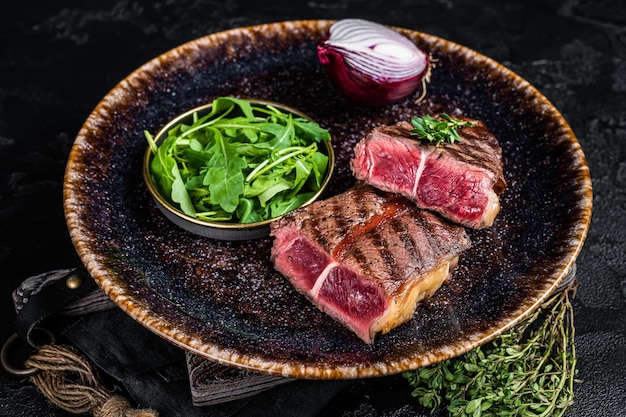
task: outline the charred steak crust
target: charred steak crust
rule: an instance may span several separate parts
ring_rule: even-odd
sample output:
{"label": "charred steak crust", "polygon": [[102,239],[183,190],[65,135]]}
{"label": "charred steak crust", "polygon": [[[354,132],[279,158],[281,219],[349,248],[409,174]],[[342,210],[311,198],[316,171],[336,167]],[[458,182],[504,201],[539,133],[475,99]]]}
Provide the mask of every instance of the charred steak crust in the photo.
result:
{"label": "charred steak crust", "polygon": [[448,277],[450,265],[454,264],[460,253],[472,244],[463,228],[453,224],[428,211],[421,210],[405,198],[364,185],[356,187],[336,196],[293,211],[271,226],[271,234],[274,238],[271,258],[279,272],[318,307],[351,329],[365,342],[370,343],[378,331],[386,332],[412,317],[417,302],[432,295]]}
{"label": "charred steak crust", "polygon": [[[489,171],[494,175],[494,183],[493,188],[498,196],[505,190],[507,185],[503,173],[502,149],[496,137],[487,127],[484,122],[464,116],[455,116],[455,119],[474,122],[471,128],[462,128],[457,131],[463,140],[461,142],[447,143],[437,148],[440,155],[448,155],[453,158],[466,164],[480,166]],[[390,136],[398,136],[415,139],[411,132],[413,128],[410,122],[402,121],[390,126],[383,125],[373,129]]]}
{"label": "charred steak crust", "polygon": [[498,196],[507,188],[503,173],[502,151],[497,139],[488,129],[483,122],[459,115],[457,118],[474,122],[472,127],[458,129],[462,141],[451,144],[447,143],[438,147],[420,142],[411,135],[412,125],[405,120],[390,126],[383,125],[375,128],[364,137],[355,147],[355,155],[351,162],[351,169],[356,178],[383,190],[402,194],[416,202],[420,207],[436,211],[453,221],[468,227],[479,228],[491,226],[499,208]]}

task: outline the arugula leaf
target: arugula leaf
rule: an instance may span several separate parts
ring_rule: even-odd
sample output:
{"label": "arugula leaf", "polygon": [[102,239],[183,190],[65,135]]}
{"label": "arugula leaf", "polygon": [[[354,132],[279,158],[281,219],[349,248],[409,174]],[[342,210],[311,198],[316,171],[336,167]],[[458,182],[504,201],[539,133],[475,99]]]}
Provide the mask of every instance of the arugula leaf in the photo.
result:
{"label": "arugula leaf", "polygon": [[243,223],[256,222],[281,215],[303,204],[319,189],[328,167],[328,157],[318,150],[318,143],[330,140],[330,133],[314,122],[282,112],[273,106],[257,106],[246,100],[229,97],[219,97],[213,101],[212,109],[204,117],[194,113],[190,123],[180,123],[169,130],[165,139],[158,146],[149,132],[144,132],[154,156],[150,164],[150,172],[159,191],[171,202],[176,203],[185,213],[206,221],[234,221]]}
{"label": "arugula leaf", "polygon": [[166,198],[171,198],[172,188],[172,183],[174,182],[175,178],[172,172],[172,167],[176,165],[176,160],[169,154],[168,149],[170,148],[172,140],[168,140],[166,139],[161,147],[157,149],[156,155],[152,160],[150,164],[150,169],[156,181],[157,185],[163,192]]}
{"label": "arugula leaf", "polygon": [[243,193],[244,185],[244,179],[242,170],[247,165],[245,161],[239,158],[235,147],[225,141],[223,137],[217,136],[213,147],[208,151],[211,155],[203,182],[204,185],[209,187],[209,191],[213,197],[226,212],[234,212],[239,203],[239,196]]}
{"label": "arugula leaf", "polygon": [[262,207],[265,207],[267,202],[273,198],[274,196],[283,191],[290,189],[292,185],[290,182],[283,178],[281,179],[277,179],[273,181],[273,185],[267,188],[261,193],[257,196]]}
{"label": "arugula leaf", "polygon": [[309,177],[313,181],[313,185],[310,186],[315,190],[317,190],[320,188],[328,166],[328,156],[323,154],[319,152],[317,152],[312,156],[311,160],[313,163],[313,177]]}
{"label": "arugula leaf", "polygon": [[266,157],[270,155],[271,149],[268,147],[261,146],[262,144],[257,145],[245,143],[236,145],[236,149],[239,155],[253,157]]}
{"label": "arugula leaf", "polygon": [[236,214],[239,219],[241,219],[241,223],[250,223],[262,221],[262,217],[258,213],[259,209],[259,205],[258,200],[252,198],[248,198],[242,197],[239,201],[239,205],[236,210]]}
{"label": "arugula leaf", "polygon": [[292,198],[304,187],[307,180],[310,176],[313,171],[314,163],[310,162],[306,160],[297,160],[294,164],[294,183],[292,189],[288,196]]}
{"label": "arugula leaf", "polygon": [[220,97],[215,99],[212,103],[212,111],[205,117],[208,119],[216,115],[229,112],[233,107],[237,106],[244,114],[245,118],[250,119],[255,119],[254,111],[251,104],[249,100],[240,99],[232,97]]}
{"label": "arugula leaf", "polygon": [[273,136],[273,138],[266,142],[268,147],[273,150],[285,148],[292,145],[294,131],[293,130],[292,118],[289,118],[286,125],[282,125],[277,123],[268,123],[264,125],[261,129],[262,132]]}
{"label": "arugula leaf", "polygon": [[312,140],[316,142],[320,142],[326,140],[330,140],[330,134],[327,130],[320,127],[317,123],[301,118],[294,118],[294,127],[297,134],[302,137]]}
{"label": "arugula leaf", "polygon": [[270,213],[271,217],[277,217],[289,212],[302,205],[311,198],[312,198],[315,192],[311,192],[307,193],[301,193],[294,196],[288,199],[273,199],[269,205]]}
{"label": "arugula leaf", "polygon": [[194,217],[196,216],[196,211],[194,205],[192,204],[191,199],[183,181],[181,174],[177,165],[173,165],[171,169],[172,174],[174,178],[172,185],[171,197],[173,202],[179,203],[181,208],[184,213]]}

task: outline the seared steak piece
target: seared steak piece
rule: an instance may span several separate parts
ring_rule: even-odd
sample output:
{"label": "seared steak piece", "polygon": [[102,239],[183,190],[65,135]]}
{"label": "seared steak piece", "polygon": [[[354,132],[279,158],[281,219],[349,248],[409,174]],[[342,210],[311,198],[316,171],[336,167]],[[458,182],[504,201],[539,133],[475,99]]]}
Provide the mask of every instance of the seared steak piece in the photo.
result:
{"label": "seared steak piece", "polygon": [[[401,194],[416,202],[419,207],[435,211],[447,218],[464,226],[479,229],[491,226],[500,209],[499,196],[506,187],[503,172],[501,149],[496,138],[482,122],[474,120],[473,127],[460,128],[458,132],[463,141],[452,144],[446,143],[437,146],[425,144],[411,136],[412,125],[408,122],[400,122],[391,126],[381,126],[374,129],[355,146],[355,155],[351,162],[352,171],[356,178],[383,190]],[[464,120],[473,120],[465,117],[458,117]]]}
{"label": "seared steak piece", "polygon": [[349,328],[366,343],[371,343],[378,332],[386,333],[412,317],[418,302],[432,295],[449,276],[449,270],[456,265],[459,254],[471,245],[464,228],[452,224],[429,211],[421,210],[406,198],[364,185],[328,199],[295,210],[270,226],[274,240],[271,256],[275,266],[293,285],[320,309]]}

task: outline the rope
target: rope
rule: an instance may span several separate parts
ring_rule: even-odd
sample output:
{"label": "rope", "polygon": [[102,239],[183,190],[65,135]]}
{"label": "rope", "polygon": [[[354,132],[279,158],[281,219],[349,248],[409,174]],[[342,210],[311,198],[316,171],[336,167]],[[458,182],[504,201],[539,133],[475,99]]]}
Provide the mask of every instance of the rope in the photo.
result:
{"label": "rope", "polygon": [[133,409],[128,401],[123,397],[112,393],[102,386],[89,362],[70,346],[49,344],[43,346],[24,363],[28,367],[36,368],[42,371],[30,377],[33,384],[56,406],[74,414],[93,413],[93,417],[158,417],[158,412],[150,409]]}

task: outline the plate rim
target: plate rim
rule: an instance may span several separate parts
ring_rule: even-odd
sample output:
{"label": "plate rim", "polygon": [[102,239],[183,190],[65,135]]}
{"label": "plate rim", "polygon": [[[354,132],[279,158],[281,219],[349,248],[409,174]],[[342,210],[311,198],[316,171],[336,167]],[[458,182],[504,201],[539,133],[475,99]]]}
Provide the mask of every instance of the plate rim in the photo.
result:
{"label": "plate rim", "polygon": [[373,363],[364,368],[350,365],[325,368],[315,364],[305,363],[269,362],[263,357],[255,355],[240,355],[236,350],[214,345],[179,331],[174,323],[167,322],[142,301],[135,299],[129,289],[117,287],[115,279],[106,268],[86,246],[75,210],[80,206],[72,181],[76,174],[73,167],[80,155],[81,147],[86,141],[93,123],[97,123],[100,117],[109,114],[110,105],[116,101],[117,96],[127,89],[133,89],[141,80],[143,74],[192,48],[198,48],[236,35],[241,36],[248,32],[262,32],[273,33],[305,26],[314,26],[317,31],[329,27],[335,20],[294,20],[233,28],[205,35],[177,46],[146,62],[117,83],[100,101],[86,119],[72,146],[66,167],[63,189],[63,206],[70,237],[84,266],[108,296],[124,311],[142,325],[163,338],[187,351],[220,364],[270,375],[296,378],[317,379],[348,379],[395,374],[462,354],[497,337],[523,320],[543,303],[573,267],[586,239],[591,224],[592,208],[592,188],[590,172],[581,146],[572,129],[557,109],[541,92],[520,76],[508,68],[483,54],[457,43],[429,34],[405,28],[390,26],[405,35],[423,38],[430,43],[441,43],[486,64],[491,68],[514,80],[516,85],[529,91],[538,104],[546,108],[557,121],[563,137],[567,137],[578,162],[577,178],[583,183],[582,199],[577,202],[583,204],[581,221],[576,224],[576,243],[568,253],[567,260],[559,271],[548,291],[536,299],[528,308],[506,323],[494,323],[494,331],[471,340],[466,340],[464,345],[441,354],[406,357],[401,360]]}

